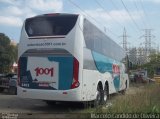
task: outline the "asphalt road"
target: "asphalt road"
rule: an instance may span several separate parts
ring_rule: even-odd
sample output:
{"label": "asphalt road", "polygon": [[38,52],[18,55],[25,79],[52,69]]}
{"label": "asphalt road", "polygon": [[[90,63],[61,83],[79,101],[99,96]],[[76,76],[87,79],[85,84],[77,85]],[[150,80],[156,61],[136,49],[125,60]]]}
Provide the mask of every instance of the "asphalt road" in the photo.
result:
{"label": "asphalt road", "polygon": [[[26,99],[20,98],[15,95],[9,95],[6,90],[5,92],[1,93],[0,94],[0,119],[7,119],[2,117],[8,116],[7,113],[10,116],[17,116],[18,113],[18,119],[20,118],[28,119],[26,118],[33,119],[50,119],[55,118],[60,119],[68,117],[77,118],[81,116],[82,116],[83,119],[83,114],[78,112],[84,111],[84,105],[81,103],[67,103],[69,102],[64,103],[60,103],[53,105],[47,105],[46,102],[42,101],[43,100],[38,100]],[[136,87],[132,87],[127,90],[126,94],[135,94],[138,90],[139,92],[140,87],[138,88]],[[17,117],[15,118],[11,118],[13,119],[17,119]],[[113,101],[114,97],[114,95],[112,99]],[[91,115],[86,115],[89,116]],[[86,116],[85,114],[84,116]],[[9,117],[8,119],[10,119]],[[14,115],[11,115],[12,114]]]}
{"label": "asphalt road", "polygon": [[51,113],[61,113],[72,112],[76,111],[77,112],[79,110],[83,110],[84,107],[83,106],[81,103],[60,103],[53,105],[47,105],[46,102],[42,101],[43,100],[38,100],[26,99],[20,98],[15,95],[9,95],[6,93],[0,93],[0,110],[1,114],[3,112],[14,112],[29,113],[36,112],[40,113],[44,112]]}
{"label": "asphalt road", "polygon": [[[84,109],[84,108],[83,104],[79,103],[60,103],[53,105],[47,105],[46,102],[42,101],[43,100],[38,100],[26,99],[20,98],[15,95],[10,95],[6,92],[2,92],[4,93],[0,93],[0,119],[4,117],[2,116],[6,116],[6,114],[9,114],[9,116],[14,116],[12,115],[10,114],[18,115],[16,114],[20,115],[17,117],[29,118],[31,119],[36,117],[37,118],[44,118],[48,119],[52,117],[52,118],[54,117],[58,118],[62,118],[67,116],[67,114],[77,113],[82,110]],[[68,116],[70,116],[69,114]],[[72,116],[74,116],[73,114]],[[15,119],[17,119],[16,117]]]}

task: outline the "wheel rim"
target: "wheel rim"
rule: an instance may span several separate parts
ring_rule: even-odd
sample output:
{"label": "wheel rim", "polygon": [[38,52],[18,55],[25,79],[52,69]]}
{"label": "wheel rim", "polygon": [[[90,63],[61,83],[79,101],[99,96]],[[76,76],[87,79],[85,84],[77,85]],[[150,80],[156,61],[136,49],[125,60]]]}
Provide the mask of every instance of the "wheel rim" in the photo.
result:
{"label": "wheel rim", "polygon": [[97,88],[96,97],[96,105],[99,105],[101,100],[100,92]]}
{"label": "wheel rim", "polygon": [[108,98],[105,90],[104,97],[104,101],[106,102]]}
{"label": "wheel rim", "polygon": [[107,102],[108,96],[107,90],[105,86],[104,93],[104,102]]}

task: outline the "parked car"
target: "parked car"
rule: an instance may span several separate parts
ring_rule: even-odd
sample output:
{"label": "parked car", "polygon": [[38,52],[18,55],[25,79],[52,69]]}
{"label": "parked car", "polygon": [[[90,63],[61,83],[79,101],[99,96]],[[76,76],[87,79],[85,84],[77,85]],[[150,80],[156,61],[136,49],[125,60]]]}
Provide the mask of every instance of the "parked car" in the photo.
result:
{"label": "parked car", "polygon": [[17,74],[16,74],[10,78],[9,83],[9,93],[11,94],[15,94],[16,96],[17,92],[17,77],[18,79]]}
{"label": "parked car", "polygon": [[4,91],[4,89],[8,89],[8,92],[11,94],[17,94],[17,74],[13,74],[12,73],[5,75],[1,75],[0,78],[0,92]]}
{"label": "parked car", "polygon": [[132,72],[129,76],[129,78],[131,82],[135,82],[135,77],[137,73],[136,72]]}
{"label": "parked car", "polygon": [[7,76],[8,75],[2,74],[0,76],[0,92],[3,92],[5,90],[3,89],[8,89],[9,87],[9,83],[8,85],[9,81],[9,77],[8,79]]}

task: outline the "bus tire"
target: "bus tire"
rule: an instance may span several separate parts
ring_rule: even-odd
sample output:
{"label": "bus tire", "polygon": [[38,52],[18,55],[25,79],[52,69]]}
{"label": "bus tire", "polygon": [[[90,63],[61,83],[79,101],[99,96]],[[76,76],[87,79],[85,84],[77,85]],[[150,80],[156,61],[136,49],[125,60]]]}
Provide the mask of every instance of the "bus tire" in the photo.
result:
{"label": "bus tire", "polygon": [[94,107],[96,107],[102,104],[103,104],[103,89],[100,88],[100,86],[97,86],[96,97],[96,99],[94,101]]}
{"label": "bus tire", "polygon": [[55,101],[45,100],[46,104],[50,106],[55,105],[57,103]]}
{"label": "bus tire", "polygon": [[83,102],[83,107],[87,109],[90,108],[94,107],[94,102],[92,101],[85,101],[87,102]]}
{"label": "bus tire", "polygon": [[109,96],[108,85],[105,85],[103,92],[103,104],[106,104],[108,100]]}
{"label": "bus tire", "polygon": [[0,87],[0,92],[3,92],[4,90],[4,88]]}

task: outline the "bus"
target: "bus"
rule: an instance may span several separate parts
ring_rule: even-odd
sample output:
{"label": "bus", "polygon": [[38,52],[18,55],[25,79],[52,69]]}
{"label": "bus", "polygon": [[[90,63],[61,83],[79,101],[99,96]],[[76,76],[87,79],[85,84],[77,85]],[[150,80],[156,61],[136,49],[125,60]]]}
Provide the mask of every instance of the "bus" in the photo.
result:
{"label": "bus", "polygon": [[52,102],[61,101],[84,102],[93,102],[94,105],[98,105],[103,104],[108,100],[108,96],[111,94],[122,91],[124,92],[129,86],[129,82],[127,72],[125,65],[126,61],[126,54],[123,48],[122,48],[112,40],[89,20],[85,16],[78,14],[56,13],[51,14],[45,14],[36,16],[25,20],[21,31],[21,35],[19,44],[18,57],[18,96],[23,98],[40,99],[46,101],[47,103]]}

